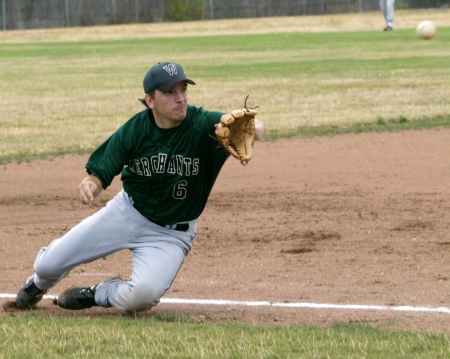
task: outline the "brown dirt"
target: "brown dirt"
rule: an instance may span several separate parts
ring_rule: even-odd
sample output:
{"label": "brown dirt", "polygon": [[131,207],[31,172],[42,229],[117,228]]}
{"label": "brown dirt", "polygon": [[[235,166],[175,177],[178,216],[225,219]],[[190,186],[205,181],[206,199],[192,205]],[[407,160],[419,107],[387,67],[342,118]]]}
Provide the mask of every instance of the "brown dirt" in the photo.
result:
{"label": "brown dirt", "polygon": [[[166,298],[216,299],[302,303],[355,304],[392,306],[449,307],[450,197],[450,161],[449,150],[450,128],[433,130],[356,134],[305,139],[300,138],[257,143],[253,160],[245,167],[232,159],[225,165],[201,219],[195,244]],[[84,207],[75,199],[75,187],[84,175],[85,156],[66,156],[60,158],[4,166],[0,179],[2,190],[0,205],[1,264],[0,293],[15,294],[31,271],[36,252],[101,206],[119,190],[121,185],[118,179],[99,197],[97,208]],[[323,309],[170,304],[162,303],[142,316],[165,312],[189,315],[198,320],[216,322],[229,320],[286,325],[306,323],[323,326],[338,322],[363,322],[386,328],[449,333],[450,313],[407,312],[348,309]],[[130,253],[120,252],[104,259],[78,267],[48,293],[55,296],[70,285],[91,285],[111,275],[130,275]],[[38,304],[42,313],[54,316],[73,316],[120,315],[115,309],[96,308],[77,312],[69,312],[54,306],[49,299]],[[0,316],[24,315],[7,304],[12,299],[2,299]]]}

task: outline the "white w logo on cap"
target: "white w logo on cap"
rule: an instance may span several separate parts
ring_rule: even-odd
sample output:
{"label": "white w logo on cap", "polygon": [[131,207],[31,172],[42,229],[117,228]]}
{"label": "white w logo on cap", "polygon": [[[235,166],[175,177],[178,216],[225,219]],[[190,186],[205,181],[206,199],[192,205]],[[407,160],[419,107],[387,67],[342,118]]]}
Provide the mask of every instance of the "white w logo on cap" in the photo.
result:
{"label": "white w logo on cap", "polygon": [[177,74],[177,69],[175,64],[169,63],[171,64],[168,64],[164,66],[163,67],[164,71],[165,69],[172,77],[175,74]]}

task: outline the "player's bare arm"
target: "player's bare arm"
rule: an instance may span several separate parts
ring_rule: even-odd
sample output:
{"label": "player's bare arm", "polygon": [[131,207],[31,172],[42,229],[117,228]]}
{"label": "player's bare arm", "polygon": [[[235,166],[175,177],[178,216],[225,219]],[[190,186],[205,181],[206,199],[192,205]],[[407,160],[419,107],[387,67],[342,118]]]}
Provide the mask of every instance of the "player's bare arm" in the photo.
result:
{"label": "player's bare arm", "polygon": [[80,201],[92,207],[94,199],[102,192],[102,187],[101,182],[96,176],[90,175],[83,179],[81,183],[77,186],[78,197]]}

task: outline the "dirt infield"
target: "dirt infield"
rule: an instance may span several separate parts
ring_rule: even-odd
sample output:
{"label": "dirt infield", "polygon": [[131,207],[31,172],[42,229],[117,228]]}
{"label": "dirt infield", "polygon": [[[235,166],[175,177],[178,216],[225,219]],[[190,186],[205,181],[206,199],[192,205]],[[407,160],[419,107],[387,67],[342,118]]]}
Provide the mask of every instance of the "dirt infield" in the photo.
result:
{"label": "dirt infield", "polygon": [[[450,266],[449,262],[450,242],[450,128],[433,130],[356,134],[305,139],[298,138],[256,144],[254,159],[245,168],[232,159],[225,165],[201,220],[194,246],[166,298],[213,299],[299,303],[356,304],[389,306],[450,307]],[[1,265],[0,293],[15,294],[32,269],[34,258],[39,249],[105,204],[122,187],[119,179],[97,200],[97,208],[86,208],[75,199],[75,187],[83,176],[87,156],[66,156],[60,158],[4,166],[0,178],[2,193],[0,203]],[[450,314],[442,313],[362,310],[190,305],[162,303],[142,316],[165,312],[189,315],[198,320],[215,322],[229,320],[288,325],[306,323],[323,326],[338,322],[360,321],[384,328],[449,332]],[[101,260],[80,266],[47,294],[56,295],[70,285],[92,285],[112,275],[127,277],[130,273],[130,252],[121,252]],[[55,316],[122,315],[115,309],[97,308],[75,312],[64,311],[45,299],[39,306],[41,313]],[[1,316],[26,314],[8,306],[9,299],[2,299]]]}

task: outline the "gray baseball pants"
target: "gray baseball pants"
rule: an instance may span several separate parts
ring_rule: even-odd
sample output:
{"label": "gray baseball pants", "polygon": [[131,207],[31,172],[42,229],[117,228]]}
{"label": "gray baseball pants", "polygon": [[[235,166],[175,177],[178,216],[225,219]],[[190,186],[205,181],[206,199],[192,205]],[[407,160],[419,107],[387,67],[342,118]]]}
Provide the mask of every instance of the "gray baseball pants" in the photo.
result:
{"label": "gray baseball pants", "polygon": [[380,6],[384,16],[386,23],[386,25],[391,27],[393,26],[394,16],[394,8],[395,0],[380,0]]}
{"label": "gray baseball pants", "polygon": [[190,250],[196,234],[197,220],[189,222],[189,229],[185,232],[165,228],[151,222],[143,216],[134,208],[128,195],[122,190],[103,208],[74,227],[62,237],[51,242],[49,246],[41,249],[38,254],[34,266],[34,282],[41,289],[45,290],[52,287],[65,277],[70,270],[83,263],[88,263],[123,249],[127,249],[133,252],[131,277],[126,281],[118,280],[106,282],[96,289],[95,300],[99,306],[108,307],[112,306],[118,309],[139,311],[149,309],[159,303],[160,299],[171,286],[186,256]]}

